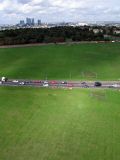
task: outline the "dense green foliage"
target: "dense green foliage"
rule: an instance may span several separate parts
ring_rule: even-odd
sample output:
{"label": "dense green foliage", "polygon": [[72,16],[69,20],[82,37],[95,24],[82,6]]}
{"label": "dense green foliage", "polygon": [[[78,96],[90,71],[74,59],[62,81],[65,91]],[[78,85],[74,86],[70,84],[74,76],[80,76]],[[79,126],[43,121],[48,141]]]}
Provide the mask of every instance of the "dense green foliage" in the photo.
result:
{"label": "dense green foliage", "polygon": [[104,38],[103,33],[93,34],[95,33],[91,30],[87,26],[85,27],[63,27],[45,28],[37,28],[39,29],[31,28],[23,29],[9,30],[1,31],[0,34],[0,44],[3,45],[19,44],[34,43],[48,43],[52,42],[54,43],[58,42],[73,41],[85,41],[104,40]]}
{"label": "dense green foliage", "polygon": [[119,91],[104,90],[98,90],[94,91],[81,89],[82,90],[66,90],[30,88],[22,88],[2,87],[0,90],[0,158],[2,160],[27,160],[25,159],[33,160],[81,160],[79,159],[88,160],[119,160],[120,158],[120,137],[119,139],[120,131],[120,106],[119,108],[120,100],[120,96]]}
{"label": "dense green foliage", "polygon": [[120,79],[120,47],[119,43],[112,43],[108,44],[91,44],[69,45],[49,45],[37,47],[15,48],[0,49],[0,74],[1,76],[5,76],[9,78],[18,78],[23,79],[21,78],[40,79],[46,79],[46,77],[49,79],[72,79],[77,80],[83,79],[87,80],[91,79],[96,80],[94,79],[107,80],[116,80]]}

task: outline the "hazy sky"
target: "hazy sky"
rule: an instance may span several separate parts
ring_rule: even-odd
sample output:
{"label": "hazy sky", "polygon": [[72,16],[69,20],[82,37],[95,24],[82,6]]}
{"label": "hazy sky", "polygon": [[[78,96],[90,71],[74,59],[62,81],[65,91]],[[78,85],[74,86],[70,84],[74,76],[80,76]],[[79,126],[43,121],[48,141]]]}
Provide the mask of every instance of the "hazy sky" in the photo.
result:
{"label": "hazy sky", "polygon": [[45,22],[50,22],[71,21],[75,22],[76,21],[100,21],[104,20],[113,21],[120,21],[120,0],[0,0],[0,24],[17,23],[20,19],[24,19],[27,17],[33,17],[36,19],[40,19]]}

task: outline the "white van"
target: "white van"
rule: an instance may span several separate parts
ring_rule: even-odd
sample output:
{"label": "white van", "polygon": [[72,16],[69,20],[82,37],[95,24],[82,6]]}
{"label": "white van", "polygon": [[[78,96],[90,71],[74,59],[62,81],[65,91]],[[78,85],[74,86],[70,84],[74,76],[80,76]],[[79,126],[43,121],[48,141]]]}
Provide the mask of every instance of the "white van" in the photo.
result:
{"label": "white van", "polygon": [[48,84],[43,84],[43,87],[48,87],[50,85]]}
{"label": "white van", "polygon": [[14,83],[18,83],[20,81],[16,80],[11,81]]}

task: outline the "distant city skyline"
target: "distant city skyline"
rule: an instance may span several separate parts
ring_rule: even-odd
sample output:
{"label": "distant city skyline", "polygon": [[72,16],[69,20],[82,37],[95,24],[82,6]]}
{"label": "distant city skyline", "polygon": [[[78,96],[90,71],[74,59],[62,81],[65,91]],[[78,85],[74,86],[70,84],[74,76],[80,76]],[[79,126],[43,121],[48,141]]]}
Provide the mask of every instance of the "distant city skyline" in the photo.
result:
{"label": "distant city skyline", "polygon": [[118,0],[67,0],[0,0],[0,24],[16,24],[21,20],[25,20],[27,16],[28,17],[33,17],[36,19],[34,20],[41,19],[43,23],[44,22],[52,23],[57,22],[68,22],[97,21],[120,21],[120,1]]}
{"label": "distant city skyline", "polygon": [[26,19],[23,19],[18,22],[18,25],[24,26],[25,25],[31,25],[29,26],[34,25],[32,26],[36,25],[34,24],[41,25],[41,20],[39,19],[36,20],[36,22],[34,18],[26,17]]}

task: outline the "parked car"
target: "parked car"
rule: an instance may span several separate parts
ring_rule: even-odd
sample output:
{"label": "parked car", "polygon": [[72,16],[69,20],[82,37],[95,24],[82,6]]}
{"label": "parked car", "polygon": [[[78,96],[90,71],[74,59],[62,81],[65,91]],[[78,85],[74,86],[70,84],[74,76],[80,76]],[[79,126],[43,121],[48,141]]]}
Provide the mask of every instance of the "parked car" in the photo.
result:
{"label": "parked car", "polygon": [[18,84],[23,85],[25,84],[25,82],[21,82]]}
{"label": "parked car", "polygon": [[48,83],[52,84],[57,84],[57,81],[53,80]]}
{"label": "parked car", "polygon": [[25,85],[26,84],[32,83],[29,81],[24,81]]}
{"label": "parked car", "polygon": [[94,85],[95,87],[99,87],[103,85],[102,84],[101,82],[95,82]]}
{"label": "parked car", "polygon": [[81,84],[86,84],[86,82],[81,82]]}
{"label": "parked car", "polygon": [[120,87],[120,85],[116,84],[114,84],[111,86],[115,88]]}
{"label": "parked car", "polygon": [[42,83],[47,84],[48,84],[48,81],[45,81]]}
{"label": "parked car", "polygon": [[67,82],[66,81],[62,81],[61,84],[67,84]]}
{"label": "parked car", "polygon": [[69,83],[68,82],[67,87],[73,87],[73,84]]}
{"label": "parked car", "polygon": [[11,81],[14,83],[18,83],[20,81],[16,80]]}
{"label": "parked car", "polygon": [[43,84],[43,87],[48,87],[50,85],[48,84]]}
{"label": "parked car", "polygon": [[85,88],[89,88],[89,86],[85,84],[84,87]]}
{"label": "parked car", "polygon": [[39,80],[35,80],[31,82],[35,83],[41,83],[41,81]]}
{"label": "parked car", "polygon": [[109,86],[107,87],[109,88],[115,88],[111,85]]}

